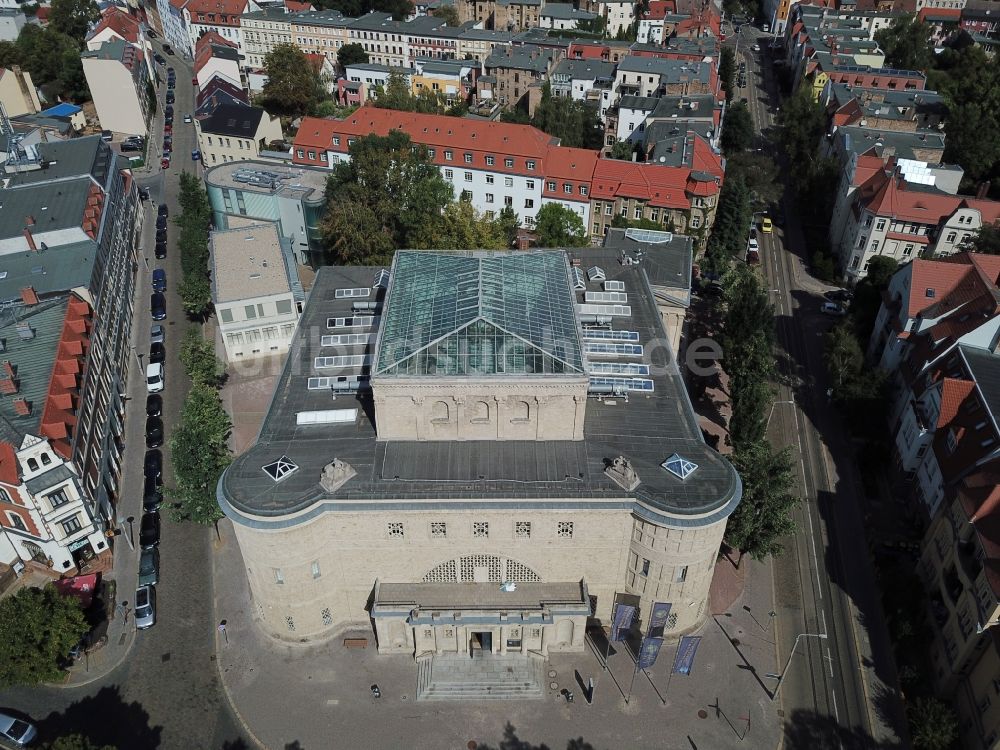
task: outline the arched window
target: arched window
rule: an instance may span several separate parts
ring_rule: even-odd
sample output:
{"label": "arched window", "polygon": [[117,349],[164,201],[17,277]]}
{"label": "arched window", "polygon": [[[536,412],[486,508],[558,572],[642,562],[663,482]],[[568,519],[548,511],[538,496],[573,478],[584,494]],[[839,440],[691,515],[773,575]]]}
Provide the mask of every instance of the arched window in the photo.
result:
{"label": "arched window", "polygon": [[41,461],[42,465],[49,465],[51,462],[51,458],[47,452],[43,452],[41,455]]}
{"label": "arched window", "polygon": [[23,542],[23,546],[28,555],[31,560],[39,561],[43,561],[47,559],[47,556],[40,546],[34,543],[25,541]]}
{"label": "arched window", "polygon": [[478,401],[474,403],[471,413],[471,422],[490,422],[490,405],[485,401]]}
{"label": "arched window", "polygon": [[0,488],[0,502],[12,503],[13,502],[7,490],[3,488]]}
{"label": "arched window", "polygon": [[431,416],[433,422],[445,422],[449,421],[449,407],[447,403],[443,401],[438,401],[433,404]]}
{"label": "arched window", "polygon": [[530,418],[530,404],[526,401],[516,401],[512,410],[511,421],[513,422],[527,422]]}
{"label": "arched window", "polygon": [[28,467],[30,471],[37,471],[39,467],[37,460],[34,458],[28,458],[27,463]]}

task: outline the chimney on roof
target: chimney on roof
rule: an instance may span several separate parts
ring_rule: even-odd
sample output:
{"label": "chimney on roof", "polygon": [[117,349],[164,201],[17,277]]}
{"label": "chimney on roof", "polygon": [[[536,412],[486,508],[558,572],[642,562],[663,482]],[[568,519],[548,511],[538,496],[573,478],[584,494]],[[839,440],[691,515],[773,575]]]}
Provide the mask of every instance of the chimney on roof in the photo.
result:
{"label": "chimney on roof", "polygon": [[31,226],[35,224],[35,218],[31,215],[27,215],[25,218],[25,225],[27,226]]}
{"label": "chimney on roof", "polygon": [[37,251],[37,247],[34,240],[33,235],[30,229],[26,227],[23,231],[23,234],[27,242],[29,249],[33,251]]}
{"label": "chimney on roof", "polygon": [[35,291],[31,286],[20,289],[20,293],[22,301],[26,306],[38,305],[39,300]]}
{"label": "chimney on roof", "polygon": [[27,416],[31,414],[31,403],[22,397],[18,397],[13,400],[13,403],[15,414],[19,416]]}

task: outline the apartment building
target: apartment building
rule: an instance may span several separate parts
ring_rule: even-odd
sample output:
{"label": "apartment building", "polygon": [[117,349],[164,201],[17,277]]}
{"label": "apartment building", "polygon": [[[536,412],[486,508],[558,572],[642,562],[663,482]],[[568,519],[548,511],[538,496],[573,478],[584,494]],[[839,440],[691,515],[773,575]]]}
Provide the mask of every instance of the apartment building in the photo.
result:
{"label": "apartment building", "polygon": [[188,20],[185,14],[184,10],[188,0],[156,0],[157,9],[162,25],[165,40],[170,44],[177,54],[189,60],[193,59],[193,53],[190,36],[188,30]]}
{"label": "apartment building", "polygon": [[[93,346],[67,340],[67,355],[61,358],[44,398],[35,398],[30,411],[43,414],[37,436],[48,440],[54,451],[71,463],[87,497],[106,522],[114,519],[124,445],[122,439],[127,375],[135,360],[130,345],[138,240],[142,217],[138,193],[126,164],[98,135],[42,144],[8,158],[4,188],[0,188],[0,255],[6,275],[0,281],[0,298],[12,304],[41,304],[60,294],[78,293],[91,309],[85,316],[79,306],[72,308],[89,319],[87,337]],[[74,322],[78,336],[83,324]],[[28,378],[27,368],[19,376]]]}
{"label": "apartment building", "polygon": [[944,98],[938,92],[923,90],[909,90],[899,91],[859,88],[828,81],[820,97],[820,102],[826,107],[831,128],[855,124],[860,127],[903,132],[937,132],[943,130],[948,111]]}
{"label": "apartment building", "polygon": [[282,140],[283,136],[279,118],[270,116],[263,108],[230,104],[221,104],[210,114],[197,113],[194,121],[204,164],[208,166],[226,162],[254,160],[258,159],[269,143]]}
{"label": "apartment building", "polygon": [[578,28],[581,23],[591,23],[598,18],[597,14],[575,8],[572,3],[546,3],[539,14],[539,28],[562,30],[570,30]]}
{"label": "apartment building", "polygon": [[709,94],[716,95],[718,91],[718,76],[713,62],[696,62],[658,58],[633,56],[629,55],[621,59],[617,65],[613,91],[620,96],[660,97],[666,95],[678,95],[691,96],[699,94]]}
{"label": "apartment building", "polygon": [[244,56],[241,17],[244,13],[259,11],[260,7],[252,0],[186,0],[182,10],[186,29],[188,34],[188,41],[185,47],[192,57],[195,53],[197,41],[206,32],[213,31],[225,40],[235,44],[240,56]]}
{"label": "apartment building", "polygon": [[289,44],[293,42],[292,25],[293,15],[289,14],[284,7],[266,7],[260,10],[247,13],[240,16],[246,68],[261,69],[264,65],[264,59],[278,44]]}
{"label": "apartment building", "polygon": [[141,50],[118,37],[114,37],[96,49],[82,52],[80,57],[83,69],[101,128],[124,134],[147,135],[150,103],[148,94],[150,78],[148,66]]}
{"label": "apartment building", "polygon": [[407,67],[409,63],[408,37],[405,33],[405,22],[394,21],[390,14],[374,12],[349,22],[347,29],[348,43],[360,44],[368,54],[369,62],[394,67]]}
{"label": "apartment building", "polygon": [[496,50],[510,46],[514,35],[511,32],[476,28],[467,28],[463,27],[456,37],[457,41],[456,55],[459,59],[474,60],[482,65],[489,56]]}
{"label": "apartment building", "polygon": [[721,123],[721,109],[713,95],[646,97],[635,96],[621,96],[615,107],[609,112],[607,124],[607,142],[609,146],[616,141],[629,141],[635,144],[643,143],[648,129],[656,122],[668,121],[675,124],[682,121],[690,125],[697,122],[705,122],[709,130],[718,130]]}
{"label": "apartment building", "polygon": [[276,224],[270,222],[212,231],[210,241],[212,276],[212,297],[228,362],[287,352],[304,303],[304,294],[296,273],[290,240],[281,238]]}
{"label": "apartment building", "polygon": [[99,49],[104,42],[119,39],[143,52],[143,59],[148,69],[146,75],[152,79],[153,51],[152,46],[148,38],[143,32],[139,20],[114,5],[104,10],[99,21],[87,36],[86,41],[87,50],[95,51]]}
{"label": "apartment building", "polygon": [[459,0],[454,4],[458,10],[460,23],[476,22],[483,25],[486,29],[510,32],[516,32],[539,27],[539,15],[543,5],[542,0]]}
{"label": "apartment building", "polygon": [[227,41],[212,30],[202,35],[196,42],[193,70],[199,90],[203,88],[214,78],[218,78],[236,88],[243,89],[245,81],[242,60],[235,43]]}
{"label": "apartment building", "polygon": [[553,96],[561,96],[592,104],[596,107],[602,121],[605,120],[608,110],[614,105],[613,88],[616,67],[612,63],[599,60],[587,60],[561,59],[553,70],[550,79],[551,92]]}
{"label": "apartment building", "polygon": [[647,9],[638,20],[637,34],[636,41],[641,44],[661,44],[671,36],[677,23],[687,17],[676,13],[674,3],[663,0],[651,0]]}
{"label": "apartment building", "polygon": [[327,10],[296,13],[290,18],[292,41],[306,53],[322,54],[336,64],[338,50],[349,41],[347,27],[354,19],[346,17],[338,11]]}
{"label": "apartment building", "polygon": [[529,93],[530,88],[535,88],[536,92],[529,102],[528,113],[533,113],[534,104],[541,98],[541,85],[547,80],[562,56],[558,53],[545,51],[529,46],[518,46],[497,50],[488,57],[484,64],[484,73],[495,80],[493,98],[503,107],[514,107]]}
{"label": "apartment building", "polygon": [[636,20],[635,12],[636,4],[627,0],[584,0],[578,4],[581,9],[595,14],[605,19],[605,35],[616,38],[621,32],[628,30]]}

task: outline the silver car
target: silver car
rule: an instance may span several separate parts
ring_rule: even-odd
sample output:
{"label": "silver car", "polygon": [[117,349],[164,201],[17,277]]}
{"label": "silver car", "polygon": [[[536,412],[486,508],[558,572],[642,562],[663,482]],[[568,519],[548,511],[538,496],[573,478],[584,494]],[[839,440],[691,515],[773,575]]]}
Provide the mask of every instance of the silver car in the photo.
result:
{"label": "silver car", "polygon": [[164,343],[165,339],[165,333],[164,326],[160,324],[155,324],[151,326],[150,335],[150,344],[160,343]]}
{"label": "silver car", "polygon": [[29,745],[37,736],[37,730],[32,724],[4,713],[0,713],[0,737],[11,742],[17,747],[24,747]]}
{"label": "silver car", "polygon": [[138,576],[138,583],[142,586],[151,586],[158,583],[159,551],[155,548],[142,549],[140,558]]}
{"label": "silver car", "polygon": [[135,602],[135,621],[137,629],[146,629],[152,627],[156,621],[155,590],[153,586],[147,585],[139,587],[136,591]]}

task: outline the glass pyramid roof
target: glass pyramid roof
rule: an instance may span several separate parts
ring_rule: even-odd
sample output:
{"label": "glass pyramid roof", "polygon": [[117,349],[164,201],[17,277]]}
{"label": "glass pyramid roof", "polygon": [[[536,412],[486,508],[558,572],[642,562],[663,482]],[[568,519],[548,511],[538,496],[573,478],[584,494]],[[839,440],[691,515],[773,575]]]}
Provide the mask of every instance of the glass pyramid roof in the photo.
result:
{"label": "glass pyramid roof", "polygon": [[398,251],[382,319],[375,370],[376,374],[407,375],[503,375],[585,373],[566,256],[562,252],[474,253],[462,254],[419,251]]}

